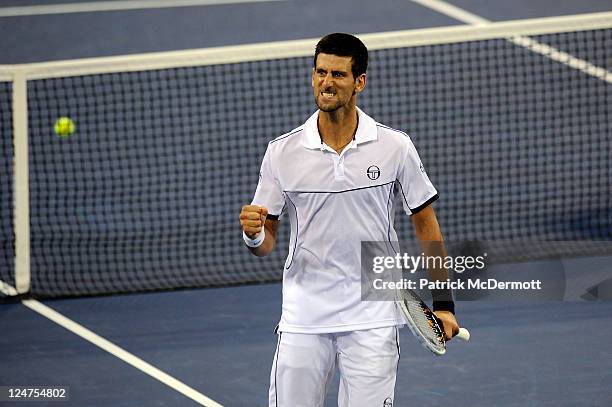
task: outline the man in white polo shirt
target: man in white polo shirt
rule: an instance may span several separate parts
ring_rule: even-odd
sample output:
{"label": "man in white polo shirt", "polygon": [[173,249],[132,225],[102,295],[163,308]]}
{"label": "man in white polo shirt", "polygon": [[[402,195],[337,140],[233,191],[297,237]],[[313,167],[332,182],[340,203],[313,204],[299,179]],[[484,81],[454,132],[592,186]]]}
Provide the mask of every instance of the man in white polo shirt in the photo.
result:
{"label": "man in white polo shirt", "polygon": [[[422,165],[417,152],[408,135],[379,124],[356,107],[356,97],[366,87],[367,50],[363,43],[353,35],[336,33],[321,38],[315,50],[312,84],[318,110],[300,127],[271,141],[263,158],[259,181],[252,204],[243,207],[240,216],[245,242],[255,256],[267,256],[274,247],[281,213],[290,219],[291,238],[283,275],[283,302],[281,319],[278,328],[278,342],[272,368],[269,403],[271,407],[323,406],[326,388],[337,365],[340,371],[339,406],[362,407],[387,407],[393,404],[395,379],[399,355],[398,327],[404,323],[393,301],[361,301],[361,263],[360,245],[362,241],[397,241],[393,220],[395,197],[399,196],[415,227],[417,239],[421,241],[442,241],[442,236],[431,204],[438,196]],[[452,301],[434,301],[434,310],[443,323],[447,337],[451,339],[458,331]]]}

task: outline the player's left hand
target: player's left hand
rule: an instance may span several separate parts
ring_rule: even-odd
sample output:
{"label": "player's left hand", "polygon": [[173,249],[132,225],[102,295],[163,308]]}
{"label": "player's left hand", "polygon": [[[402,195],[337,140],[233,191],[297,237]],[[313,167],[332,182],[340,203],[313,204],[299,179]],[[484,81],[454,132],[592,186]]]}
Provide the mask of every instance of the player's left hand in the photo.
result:
{"label": "player's left hand", "polygon": [[459,326],[453,313],[446,311],[435,311],[434,313],[442,322],[446,341],[450,340],[459,333]]}

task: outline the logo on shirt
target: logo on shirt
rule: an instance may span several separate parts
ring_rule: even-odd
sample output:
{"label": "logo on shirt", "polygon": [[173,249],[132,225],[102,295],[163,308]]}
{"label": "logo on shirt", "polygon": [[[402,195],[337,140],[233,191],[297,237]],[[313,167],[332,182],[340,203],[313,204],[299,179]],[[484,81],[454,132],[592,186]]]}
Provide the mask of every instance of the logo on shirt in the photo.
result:
{"label": "logo on shirt", "polygon": [[380,175],[380,168],[375,165],[371,165],[367,170],[367,175],[369,179],[374,180],[378,179]]}
{"label": "logo on shirt", "polygon": [[383,407],[392,407],[393,405],[393,403],[391,397],[389,397],[384,400]]}

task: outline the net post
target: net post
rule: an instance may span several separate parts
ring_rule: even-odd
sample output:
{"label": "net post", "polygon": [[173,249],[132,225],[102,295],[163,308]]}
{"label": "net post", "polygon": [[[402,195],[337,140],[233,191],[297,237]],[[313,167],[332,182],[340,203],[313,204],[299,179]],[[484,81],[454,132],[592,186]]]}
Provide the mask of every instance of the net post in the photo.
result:
{"label": "net post", "polygon": [[30,252],[29,175],[28,128],[27,83],[26,72],[18,69],[14,72],[13,83],[13,97],[12,101],[13,121],[14,167],[14,221],[15,243],[15,285],[18,294],[24,294],[30,291]]}

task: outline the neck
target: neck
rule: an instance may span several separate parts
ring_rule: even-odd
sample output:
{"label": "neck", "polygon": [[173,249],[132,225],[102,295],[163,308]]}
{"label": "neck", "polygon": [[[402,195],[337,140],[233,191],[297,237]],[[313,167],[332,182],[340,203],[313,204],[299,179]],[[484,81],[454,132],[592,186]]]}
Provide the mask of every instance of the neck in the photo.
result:
{"label": "neck", "polygon": [[319,133],[324,143],[337,151],[343,149],[353,138],[357,129],[358,123],[358,118],[357,111],[354,105],[347,109],[339,109],[333,112],[327,112],[319,111],[318,124]]}

